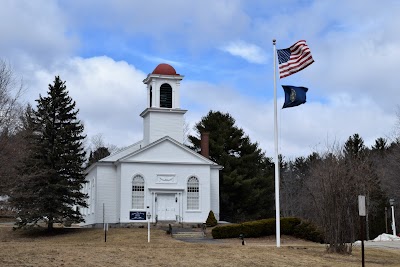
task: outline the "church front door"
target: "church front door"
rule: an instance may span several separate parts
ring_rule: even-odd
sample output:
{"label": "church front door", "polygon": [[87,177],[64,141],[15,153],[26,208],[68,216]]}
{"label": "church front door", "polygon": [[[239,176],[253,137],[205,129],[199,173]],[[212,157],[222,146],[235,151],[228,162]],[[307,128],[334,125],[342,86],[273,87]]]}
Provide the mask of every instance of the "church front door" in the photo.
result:
{"label": "church front door", "polygon": [[169,221],[176,220],[176,215],[178,215],[178,204],[175,200],[175,194],[157,194],[157,201],[156,206],[157,204],[157,210],[158,220],[161,221]]}

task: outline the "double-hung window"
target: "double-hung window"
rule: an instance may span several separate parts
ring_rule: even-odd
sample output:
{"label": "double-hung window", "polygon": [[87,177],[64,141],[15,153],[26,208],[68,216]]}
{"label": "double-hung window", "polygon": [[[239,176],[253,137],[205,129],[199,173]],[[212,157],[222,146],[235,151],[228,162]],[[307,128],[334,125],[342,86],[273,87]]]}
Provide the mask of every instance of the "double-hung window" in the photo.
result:
{"label": "double-hung window", "polygon": [[132,181],[132,209],[144,209],[144,180],[142,176],[140,175],[135,175]]}
{"label": "double-hung window", "polygon": [[199,208],[199,179],[193,176],[189,178],[187,184],[187,209],[190,210],[198,210]]}

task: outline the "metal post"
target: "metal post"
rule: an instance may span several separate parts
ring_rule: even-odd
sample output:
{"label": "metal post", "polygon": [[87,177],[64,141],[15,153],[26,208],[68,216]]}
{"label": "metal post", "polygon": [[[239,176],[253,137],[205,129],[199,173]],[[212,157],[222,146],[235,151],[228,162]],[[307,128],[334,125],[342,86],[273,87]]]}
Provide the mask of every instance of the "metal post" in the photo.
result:
{"label": "metal post", "polygon": [[394,203],[395,203],[394,199],[391,199],[389,200],[390,202],[392,214],[392,229],[393,235],[397,236],[396,235],[396,227],[395,222],[394,207]]}
{"label": "metal post", "polygon": [[280,248],[280,215],[279,184],[280,179],[279,174],[279,170],[280,166],[279,165],[278,142],[278,134],[277,111],[277,100],[276,77],[276,41],[274,38],[273,40],[274,65],[274,135],[275,157],[275,191],[276,225],[276,246]]}
{"label": "metal post", "polygon": [[361,237],[362,253],[362,267],[365,267],[365,256],[364,247],[365,231],[365,216],[360,216],[361,230]]}
{"label": "metal post", "polygon": [[151,216],[150,212],[147,213],[148,225],[148,244],[150,241],[150,222]]}
{"label": "metal post", "polygon": [[365,196],[363,195],[359,195],[358,198],[358,203],[360,220],[361,236],[362,255],[362,267],[366,266],[365,265],[364,243],[365,235],[365,227],[366,211]]}
{"label": "metal post", "polygon": [[395,219],[394,210],[394,206],[391,206],[392,216],[392,227],[393,235],[397,236],[396,235],[396,230]]}
{"label": "metal post", "polygon": [[388,233],[388,229],[387,218],[388,217],[387,212],[387,207],[385,207],[385,231],[386,229],[385,233]]}
{"label": "metal post", "polygon": [[107,235],[108,227],[108,223],[105,223],[104,226],[104,242],[108,241],[107,240]]}
{"label": "metal post", "polygon": [[107,232],[105,221],[105,205],[103,202],[103,220],[104,236],[104,242],[106,242],[107,236],[106,232]]}

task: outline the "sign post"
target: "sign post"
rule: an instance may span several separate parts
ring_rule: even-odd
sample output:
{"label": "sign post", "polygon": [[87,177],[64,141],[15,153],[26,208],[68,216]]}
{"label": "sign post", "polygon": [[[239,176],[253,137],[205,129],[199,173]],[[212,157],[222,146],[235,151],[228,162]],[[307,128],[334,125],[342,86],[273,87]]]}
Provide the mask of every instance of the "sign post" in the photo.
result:
{"label": "sign post", "polygon": [[108,227],[108,223],[104,223],[104,242],[106,242],[107,238]]}
{"label": "sign post", "polygon": [[362,254],[362,267],[365,267],[365,256],[364,252],[365,226],[366,209],[365,200],[365,196],[361,195],[359,195],[358,198],[359,214],[360,218],[361,230],[361,236]]}
{"label": "sign post", "polygon": [[394,213],[394,206],[395,200],[393,199],[388,200],[390,201],[391,210],[392,216],[392,232],[394,236],[397,236],[396,233],[395,216]]}
{"label": "sign post", "polygon": [[149,212],[147,213],[148,225],[148,244],[150,241],[150,225],[151,213]]}
{"label": "sign post", "polygon": [[104,242],[106,242],[107,236],[108,227],[108,223],[105,223],[105,203],[103,203],[103,221],[104,237]]}

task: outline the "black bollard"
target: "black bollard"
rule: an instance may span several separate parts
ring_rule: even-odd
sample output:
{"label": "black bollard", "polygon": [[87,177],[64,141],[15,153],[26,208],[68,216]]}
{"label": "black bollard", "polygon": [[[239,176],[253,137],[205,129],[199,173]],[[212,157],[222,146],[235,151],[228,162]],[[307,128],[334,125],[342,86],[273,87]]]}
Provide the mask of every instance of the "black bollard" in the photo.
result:
{"label": "black bollard", "polygon": [[244,236],[243,234],[240,234],[239,237],[242,241],[242,245],[245,245]]}

